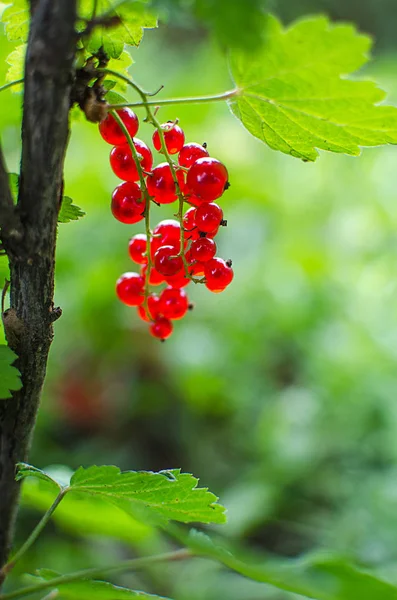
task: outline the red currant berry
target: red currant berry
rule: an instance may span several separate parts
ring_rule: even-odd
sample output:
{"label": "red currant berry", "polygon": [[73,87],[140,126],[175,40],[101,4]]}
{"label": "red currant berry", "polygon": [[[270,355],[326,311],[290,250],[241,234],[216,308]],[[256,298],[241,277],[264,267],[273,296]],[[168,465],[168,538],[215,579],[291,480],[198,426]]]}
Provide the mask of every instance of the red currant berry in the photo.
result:
{"label": "red currant berry", "polygon": [[193,206],[193,207],[197,207],[201,205],[204,201],[196,196],[192,194],[188,194],[186,198],[186,202]]}
{"label": "red currant berry", "polygon": [[199,158],[190,168],[187,174],[187,186],[190,191],[205,201],[213,201],[221,196],[227,186],[228,180],[228,173],[226,167],[219,161],[213,158]]}
{"label": "red currant berry", "polygon": [[162,221],[157,225],[153,231],[153,236],[151,240],[151,252],[152,258],[156,251],[162,246],[167,245],[171,245],[175,247],[177,254],[180,249],[180,226],[178,221],[172,219],[168,219]]}
{"label": "red currant berry", "polygon": [[[185,138],[184,132],[175,122],[169,121],[169,122],[162,124],[161,127],[163,131],[164,139],[167,150],[169,154],[175,154],[179,152],[183,146]],[[161,151],[161,143],[159,133],[156,129],[153,135],[152,139],[154,147],[157,151]]]}
{"label": "red currant berry", "polygon": [[190,250],[190,256],[192,260],[202,262],[206,262],[210,260],[215,256],[217,247],[215,242],[209,238],[200,238],[192,242]]}
{"label": "red currant berry", "polygon": [[[154,198],[154,200],[160,204],[166,204],[174,202],[177,198],[176,188],[170,167],[167,163],[164,162],[155,167],[147,179],[147,186],[149,194]],[[184,187],[184,175],[181,170],[177,170],[176,174],[180,187]]]}
{"label": "red currant berry", "polygon": [[170,320],[164,317],[158,317],[152,324],[150,327],[150,332],[152,336],[162,340],[164,340],[171,336],[173,330],[173,326]]}
{"label": "red currant berry", "polygon": [[154,263],[156,270],[160,273],[165,276],[170,276],[174,275],[183,269],[183,264],[182,257],[177,255],[175,247],[170,245],[165,246],[161,246],[157,251],[154,256]]}
{"label": "red currant berry", "polygon": [[191,276],[196,277],[203,277],[204,275],[205,264],[206,263],[196,262],[190,266],[189,267],[189,272]]}
{"label": "red currant berry", "polygon": [[144,279],[138,273],[132,272],[126,272],[117,280],[116,287],[116,292],[120,300],[125,304],[129,306],[139,306],[144,300]]}
{"label": "red currant berry", "polygon": [[221,222],[223,218],[223,211],[217,204],[205,202],[201,206],[196,209],[195,218],[195,223],[198,229],[203,232],[208,233],[212,232],[219,227]]}
{"label": "red currant berry", "polygon": [[179,165],[186,168],[190,168],[194,162],[195,162],[200,158],[209,157],[208,151],[201,145],[197,143],[193,142],[185,145],[181,148],[178,159]]}
{"label": "red currant berry", "polygon": [[146,264],[147,258],[145,254],[147,249],[147,236],[144,234],[137,234],[129,241],[129,254],[131,258],[135,263],[140,264]]}
{"label": "red currant berry", "polygon": [[186,313],[189,306],[189,302],[186,294],[183,290],[170,287],[168,287],[161,292],[159,304],[159,312],[165,317],[169,319],[181,319]]}
{"label": "red currant berry", "polygon": [[199,231],[196,225],[195,221],[196,207],[190,207],[184,216],[183,221],[184,234],[185,240],[194,240],[200,237]]}
{"label": "red currant berry", "polygon": [[[126,137],[119,125],[111,114],[108,114],[106,118],[99,124],[99,130],[103,139],[110,144],[114,145],[118,145],[126,143]],[[123,122],[132,138],[136,135],[139,127],[139,123],[137,115],[129,108],[123,108],[116,111]]]}
{"label": "red currant berry", "polygon": [[205,263],[204,276],[205,274],[206,281],[205,286],[211,291],[217,293],[222,291],[232,282],[234,275],[233,270],[230,265],[230,263],[218,257],[216,257]]}
{"label": "red currant berry", "polygon": [[[150,270],[149,283],[151,285],[157,286],[164,282],[164,276],[161,274],[152,266]],[[141,274],[142,276],[146,281],[147,271],[147,265],[144,265],[141,270]]]}
{"label": "red currant berry", "polygon": [[144,307],[143,304],[137,307],[138,314],[142,320],[148,322],[153,321],[160,315],[159,304],[160,297],[155,294],[149,294],[147,302],[147,308]]}
{"label": "red currant berry", "polygon": [[177,273],[173,276],[165,277],[165,280],[168,285],[173,288],[178,289],[182,288],[188,285],[191,281],[192,280],[186,277],[185,278],[185,273],[183,268],[182,270]]}
{"label": "red currant berry", "polygon": [[161,239],[165,242],[174,241],[178,241],[180,238],[180,226],[179,222],[174,219],[165,219],[157,224],[153,231],[153,236],[161,236]]}
{"label": "red currant berry", "polygon": [[[125,181],[139,181],[139,174],[128,143],[123,145],[115,146],[110,153],[110,164],[112,169],[116,176]],[[153,163],[153,158],[151,150],[147,146],[146,144],[137,138],[136,137],[133,141],[139,157],[142,157],[140,161],[141,166],[144,171],[150,171]]]}
{"label": "red currant berry", "polygon": [[116,219],[125,224],[132,224],[141,221],[144,217],[144,213],[146,204],[141,190],[137,184],[133,182],[124,182],[117,186],[112,195],[111,209],[113,214]]}

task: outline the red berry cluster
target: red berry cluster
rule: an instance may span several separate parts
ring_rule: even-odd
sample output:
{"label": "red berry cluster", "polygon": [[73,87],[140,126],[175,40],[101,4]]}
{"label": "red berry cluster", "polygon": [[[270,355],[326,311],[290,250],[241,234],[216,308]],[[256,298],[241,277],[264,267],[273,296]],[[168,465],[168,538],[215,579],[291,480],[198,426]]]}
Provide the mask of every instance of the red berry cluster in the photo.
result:
{"label": "red berry cluster", "polygon": [[[120,300],[128,306],[136,306],[141,319],[150,323],[150,333],[163,341],[171,335],[173,329],[172,320],[183,318],[191,306],[183,288],[192,281],[203,283],[211,292],[222,292],[233,280],[232,263],[216,256],[217,247],[214,239],[221,225],[226,225],[221,207],[213,201],[221,197],[228,185],[228,172],[223,164],[210,156],[205,146],[195,143],[185,143],[185,134],[176,122],[167,122],[161,126],[168,155],[178,155],[178,163],[174,165],[174,170],[183,199],[190,207],[179,222],[173,219],[163,220],[152,230],[149,241],[146,234],[137,234],[129,242],[129,254],[134,263],[141,265],[140,273],[132,272],[124,273],[117,281],[116,292]],[[163,162],[153,168],[153,154],[144,142],[135,137],[139,127],[138,118],[130,108],[124,108],[116,111],[132,139],[141,167],[140,174],[123,130],[110,113],[99,125],[100,133],[104,140],[114,146],[110,154],[111,169],[123,182],[117,186],[112,195],[111,209],[114,217],[122,223],[131,224],[144,220],[146,214],[146,203],[149,199],[159,205],[174,203],[179,196],[173,173],[168,162]],[[162,152],[162,142],[157,128],[152,137],[154,147],[157,151]],[[168,285],[159,293],[149,293],[149,286],[157,286],[164,283]],[[142,190],[142,175],[147,190]]]}

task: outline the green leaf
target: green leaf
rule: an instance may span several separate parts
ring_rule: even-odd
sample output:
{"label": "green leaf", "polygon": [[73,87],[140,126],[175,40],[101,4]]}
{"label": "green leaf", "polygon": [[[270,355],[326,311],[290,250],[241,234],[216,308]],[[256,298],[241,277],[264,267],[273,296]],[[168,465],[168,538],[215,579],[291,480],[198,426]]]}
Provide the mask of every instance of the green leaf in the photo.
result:
{"label": "green leaf", "polygon": [[[59,591],[58,597],[73,600],[91,600],[95,597],[95,600],[128,600],[131,598],[167,600],[169,599],[139,591],[134,591],[130,589],[114,585],[106,581],[86,580],[82,580],[63,584],[57,584],[55,588]],[[30,576],[29,579],[34,583],[38,583],[51,580],[61,575],[57,572],[46,569],[41,569],[36,576]]]}
{"label": "green leaf", "polygon": [[73,220],[77,220],[87,214],[78,207],[78,206],[73,204],[73,200],[70,197],[64,196],[62,200],[62,204],[58,216],[58,223],[67,223]]}
{"label": "green leaf", "polygon": [[18,174],[12,173],[8,173],[9,179],[9,184],[11,193],[14,203],[16,203],[17,202],[19,186],[19,178]]}
{"label": "green leaf", "polygon": [[[52,518],[59,526],[67,531],[77,535],[105,535],[135,545],[149,537],[153,538],[156,534],[154,529],[137,521],[124,511],[105,500],[88,495],[76,494],[67,494],[57,509]],[[51,467],[44,472],[24,464],[21,473],[28,478],[23,487],[22,498],[22,503],[41,512],[46,512],[55,499],[53,487],[48,485],[48,481],[53,480],[63,487],[68,486],[73,472],[63,466]],[[43,472],[45,477],[40,476]]]}
{"label": "green leaf", "polygon": [[125,104],[127,103],[127,99],[125,97],[118,93],[112,90],[108,92],[107,92],[105,96],[106,101],[110,104]]}
{"label": "green leaf", "polygon": [[[122,75],[129,77],[129,68],[133,62],[132,58],[130,54],[127,50],[123,50],[120,56],[116,59],[112,59],[109,61],[108,68],[116,71]],[[117,78],[114,86],[115,90],[124,92],[127,88],[127,83],[121,79]],[[106,78],[103,82],[106,83]]]}
{"label": "green leaf", "polygon": [[[157,27],[157,19],[155,15],[146,8],[142,2],[135,0],[125,0],[116,4],[113,9],[113,3],[108,0],[98,0],[97,7],[97,15],[118,16],[122,22],[119,25],[111,27],[96,27],[88,39],[84,41],[84,45],[89,52],[95,53],[102,47],[106,54],[111,58],[116,59],[120,57],[124,49],[124,44],[138,46],[141,41],[144,28],[152,28]],[[93,3],[88,0],[81,0],[79,8],[79,16],[85,19],[90,19],[92,15]]]}
{"label": "green leaf", "polygon": [[56,487],[58,490],[62,488],[62,484],[47,473],[35,467],[25,463],[18,463],[16,466],[17,468],[15,480],[18,481],[22,480],[28,477],[34,477],[41,480],[51,484],[51,485]]}
{"label": "green leaf", "polygon": [[126,471],[122,472],[115,466],[94,466],[87,469],[79,468],[71,479],[71,491],[87,493],[108,500],[137,518],[150,523],[161,523],[172,519],[181,522],[221,523],[225,522],[224,508],[217,503],[217,497],[205,488],[197,488],[198,480],[191,475],[182,473],[178,470],[164,471],[159,473]]}
{"label": "green leaf", "polygon": [[167,526],[169,533],[174,536],[181,542],[196,553],[213,559],[240,574],[250,579],[271,585],[279,589],[317,600],[351,600],[355,599],[368,600],[380,599],[385,600],[397,600],[397,587],[379,578],[375,575],[355,567],[342,558],[333,556],[323,553],[313,554],[297,560],[282,560],[264,557],[260,562],[257,556],[252,556],[235,549],[231,551],[216,544],[206,535],[194,531],[189,534],[174,526]]}
{"label": "green leaf", "polygon": [[232,111],[252,134],[274,149],[308,161],[313,161],[317,158],[319,149],[352,155],[359,155],[361,146],[372,146],[397,142],[397,109],[389,106],[378,106],[386,94],[370,81],[348,80],[345,76],[365,64],[371,44],[370,38],[358,34],[352,26],[343,24],[332,25],[325,17],[303,19],[285,30],[276,18],[269,17],[266,24],[265,40],[261,49],[255,54],[239,50],[233,51],[230,56],[231,72],[239,91],[229,102]]}
{"label": "green leaf", "polygon": [[18,357],[7,345],[0,345],[0,399],[6,399],[11,397],[11,391],[18,391],[22,386],[18,369],[12,366],[14,362]]}
{"label": "green leaf", "polygon": [[[6,81],[11,82],[19,80],[24,77],[24,69],[25,57],[27,45],[24,43],[17,46],[8,56],[6,60],[9,66],[6,75]],[[18,85],[12,86],[11,90],[14,92],[20,92],[23,88],[23,83]]]}
{"label": "green leaf", "polygon": [[13,0],[12,4],[5,9],[2,15],[2,19],[1,19],[5,26],[5,32],[9,41],[21,41],[25,42],[27,40],[30,16],[27,0]]}

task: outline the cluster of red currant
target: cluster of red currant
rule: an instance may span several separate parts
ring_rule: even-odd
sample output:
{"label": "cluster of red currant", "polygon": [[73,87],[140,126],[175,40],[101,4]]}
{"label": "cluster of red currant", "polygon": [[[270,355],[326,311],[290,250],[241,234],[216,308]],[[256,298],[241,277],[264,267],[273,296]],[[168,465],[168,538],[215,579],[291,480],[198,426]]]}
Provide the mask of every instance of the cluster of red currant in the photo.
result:
{"label": "cluster of red currant", "polygon": [[[169,155],[178,155],[178,164],[163,162],[153,168],[153,154],[146,144],[135,137],[139,127],[138,118],[130,108],[123,108],[116,112],[130,136],[136,152],[134,156],[120,123],[110,114],[99,124],[100,133],[104,140],[114,146],[110,154],[110,163],[113,171],[123,182],[117,186],[112,195],[111,209],[114,217],[122,223],[131,224],[141,221],[150,214],[147,203],[152,201],[159,205],[172,203],[179,198],[191,206],[183,216],[182,207],[178,214],[180,220],[168,219],[162,221],[151,231],[146,218],[146,234],[137,234],[129,241],[129,255],[134,262],[141,266],[141,273],[131,272],[124,273],[117,281],[116,290],[119,299],[128,306],[136,306],[140,317],[150,323],[150,333],[163,341],[170,336],[173,329],[172,320],[181,319],[191,306],[183,288],[191,282],[202,283],[212,292],[221,292],[231,283],[233,276],[231,262],[215,256],[217,248],[214,238],[221,225],[226,225],[221,207],[213,201],[220,197],[228,186],[228,175],[226,167],[219,161],[210,157],[205,145],[185,142],[184,132],[175,121],[161,125],[162,137],[157,129],[153,135],[153,147],[160,152],[165,151]],[[158,294],[149,292],[149,286],[156,286],[163,283],[168,285]]]}

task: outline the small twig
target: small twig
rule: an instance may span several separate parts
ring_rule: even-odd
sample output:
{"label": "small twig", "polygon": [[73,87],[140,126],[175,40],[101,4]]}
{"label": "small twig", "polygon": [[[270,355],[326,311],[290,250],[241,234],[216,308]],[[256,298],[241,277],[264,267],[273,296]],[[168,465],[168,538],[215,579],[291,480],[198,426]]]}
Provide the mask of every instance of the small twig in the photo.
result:
{"label": "small twig", "polygon": [[24,80],[23,78],[18,80],[17,80],[7,83],[2,86],[0,86],[0,92],[5,90],[16,85],[23,84]]}
{"label": "small twig", "polygon": [[152,97],[156,96],[163,88],[164,90],[164,86],[163,84],[155,91],[150,93],[146,93],[147,96]]}

